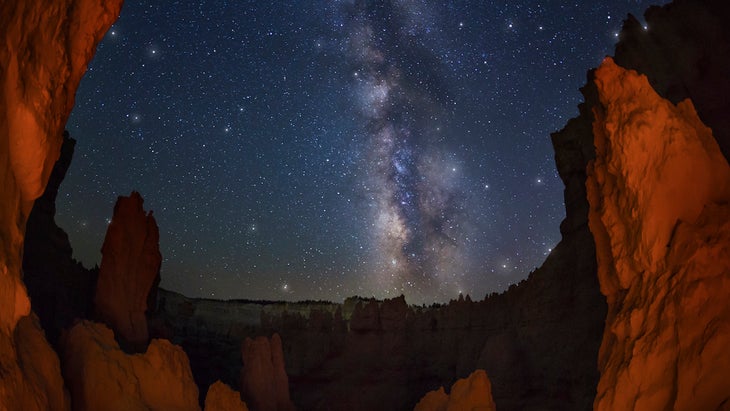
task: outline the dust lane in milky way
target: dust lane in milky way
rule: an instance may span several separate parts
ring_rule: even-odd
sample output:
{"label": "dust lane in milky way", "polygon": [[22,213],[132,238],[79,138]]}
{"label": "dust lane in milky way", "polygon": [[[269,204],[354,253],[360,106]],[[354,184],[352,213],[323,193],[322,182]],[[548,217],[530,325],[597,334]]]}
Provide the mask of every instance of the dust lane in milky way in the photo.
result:
{"label": "dust lane in milky way", "polygon": [[457,295],[461,287],[455,275],[464,272],[462,250],[465,244],[461,238],[463,199],[456,168],[449,166],[449,157],[439,142],[438,119],[447,115],[450,102],[440,74],[445,68],[426,47],[427,33],[433,22],[422,19],[422,11],[410,3],[381,3],[361,2],[344,9],[350,23],[349,54],[354,66],[352,77],[361,116],[367,126],[368,144],[368,160],[362,178],[366,183],[371,211],[373,249],[371,287],[379,287],[394,294],[405,293],[420,300],[432,295]]}

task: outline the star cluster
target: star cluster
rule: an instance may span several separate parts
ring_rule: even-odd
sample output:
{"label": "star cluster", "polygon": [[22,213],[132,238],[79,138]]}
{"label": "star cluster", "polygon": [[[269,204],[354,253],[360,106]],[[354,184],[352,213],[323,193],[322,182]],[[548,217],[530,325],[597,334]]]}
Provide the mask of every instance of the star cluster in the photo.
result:
{"label": "star cluster", "polygon": [[560,129],[575,114],[586,72],[609,53],[626,12],[639,15],[651,2],[623,0],[584,3],[556,1],[432,2],[415,0],[357,1],[236,2],[204,0],[185,2],[167,0],[157,2],[127,1],[119,20],[106,35],[80,87],[68,128],[78,142],[74,159],[58,200],[58,223],[68,232],[77,258],[89,266],[99,262],[101,244],[117,196],[137,189],[145,198],[146,209],[153,209],[161,231],[162,286],[192,296],[223,298],[340,300],[351,295],[390,297],[404,293],[409,302],[427,303],[455,298],[460,292],[478,299],[520,280],[541,263],[559,239],[559,224],[563,216],[562,185],[556,172],[548,133]]}

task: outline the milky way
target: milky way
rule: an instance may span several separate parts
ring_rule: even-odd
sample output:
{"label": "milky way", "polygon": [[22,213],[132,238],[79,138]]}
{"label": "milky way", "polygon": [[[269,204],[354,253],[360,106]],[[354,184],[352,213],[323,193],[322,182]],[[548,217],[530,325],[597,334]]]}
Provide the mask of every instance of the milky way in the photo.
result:
{"label": "milky way", "polygon": [[431,22],[423,19],[424,10],[412,2],[356,2],[344,11],[350,24],[349,55],[353,63],[353,85],[361,115],[367,127],[367,163],[362,176],[372,214],[371,233],[375,246],[371,257],[375,275],[369,279],[373,286],[396,294],[400,292],[421,300],[427,296],[445,294],[456,295],[460,288],[455,274],[464,272],[461,238],[463,219],[464,198],[453,160],[440,144],[439,118],[447,114],[449,99],[439,73],[445,69],[424,45]]}
{"label": "milky way", "polygon": [[618,0],[589,2],[539,1],[302,0],[285,2],[204,0],[147,2],[126,0],[120,19],[105,36],[81,84],[67,128],[77,141],[76,153],[58,197],[58,223],[68,232],[75,257],[89,267],[99,263],[104,234],[117,196],[139,190],[160,226],[161,286],[195,297],[340,301],[352,295],[383,298],[404,294],[410,303],[427,303],[457,298],[459,291],[476,299],[520,281],[541,264],[560,238],[559,227],[564,214],[562,183],[557,174],[549,135],[575,116],[586,71],[610,52],[625,13],[640,13],[651,1]]}

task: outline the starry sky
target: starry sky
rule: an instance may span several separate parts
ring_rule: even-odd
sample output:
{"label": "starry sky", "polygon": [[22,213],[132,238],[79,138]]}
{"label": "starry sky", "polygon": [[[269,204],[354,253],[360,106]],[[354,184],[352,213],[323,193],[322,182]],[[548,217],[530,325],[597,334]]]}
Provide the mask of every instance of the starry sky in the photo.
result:
{"label": "starry sky", "polygon": [[314,0],[279,2],[206,0],[188,1],[126,1],[119,19],[103,39],[76,96],[76,105],[66,128],[78,142],[74,159],[59,196],[57,221],[69,234],[75,257],[88,266],[100,263],[100,248],[117,197],[138,190],[158,221],[163,258],[161,286],[193,297],[340,301],[351,295],[385,298],[404,294],[410,303],[442,302],[468,293],[476,300],[522,280],[543,261],[560,238],[559,225],[564,216],[562,184],[556,172],[549,134],[562,128],[576,114],[586,71],[610,54],[626,13],[640,16],[653,1],[528,1]]}

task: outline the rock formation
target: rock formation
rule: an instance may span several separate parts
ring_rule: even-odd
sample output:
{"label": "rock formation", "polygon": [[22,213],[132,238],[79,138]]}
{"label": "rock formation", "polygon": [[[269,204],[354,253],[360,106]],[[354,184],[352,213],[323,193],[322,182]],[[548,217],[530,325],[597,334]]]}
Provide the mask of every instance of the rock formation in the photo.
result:
{"label": "rock formation", "polygon": [[596,83],[601,105],[595,108],[594,128],[596,159],[589,166],[588,192],[590,204],[590,227],[596,241],[599,265],[598,274],[609,308],[599,360],[601,373],[595,410],[636,409],[713,410],[730,408],[730,309],[730,169],[709,129],[700,120],[690,100],[675,105],[661,98],[651,87],[646,77],[619,67],[609,58],[596,72]]}
{"label": "rock formation", "polygon": [[205,401],[205,411],[248,411],[246,404],[241,401],[239,393],[220,381],[217,381],[209,387]]}
{"label": "rock formation", "polygon": [[[35,325],[20,329],[19,321],[30,314],[30,303],[22,281],[21,268],[25,225],[34,201],[44,190],[53,165],[59,156],[63,128],[73,105],[75,91],[98,42],[118,15],[122,1],[74,0],[36,2],[8,1],[0,3],[0,81],[2,91],[0,101],[0,169],[0,251],[0,368],[3,374],[0,380],[0,403],[4,409],[40,410],[66,409],[67,403],[58,397],[63,385],[60,375],[54,366],[57,362],[39,326]],[[37,355],[25,355],[23,347],[33,347]]]}
{"label": "rock formation", "polygon": [[85,321],[76,324],[61,340],[63,352],[64,374],[65,380],[70,390],[74,411],[122,411],[135,410],[166,411],[170,410],[187,411],[199,411],[198,396],[198,389],[194,382],[187,357],[183,350],[166,340],[152,340],[144,354],[127,354],[121,350],[111,330],[102,324]]}
{"label": "rock formation", "polygon": [[129,197],[120,196],[115,205],[113,217],[107,231],[102,249],[102,258],[94,300],[96,315],[113,329],[118,338],[129,343],[138,350],[144,347],[149,337],[146,316],[148,297],[152,288],[159,283],[159,273],[161,262],[161,255],[159,249],[159,231],[152,213],[146,214],[143,208],[143,200],[139,193],[133,192]]}
{"label": "rock formation", "polygon": [[55,203],[59,187],[70,165],[76,142],[64,132],[60,156],[54,167],[44,194],[36,200],[27,223],[23,259],[24,282],[28,290],[33,310],[38,316],[50,342],[55,346],[61,330],[70,326],[76,318],[86,318],[90,313],[97,271],[85,269],[80,263],[73,259],[71,246],[67,235],[55,222],[56,207]]}
{"label": "rock formation", "polygon": [[274,334],[271,339],[262,336],[255,339],[245,338],[241,348],[243,364],[241,372],[241,392],[247,403],[253,411],[291,411],[295,409],[290,399],[288,379],[285,369],[281,339],[278,334]]}
{"label": "rock formation", "polygon": [[452,387],[450,394],[446,394],[443,387],[428,393],[421,399],[414,409],[416,411],[495,411],[496,409],[491,393],[491,384],[489,378],[484,370],[476,370],[469,377],[456,381]]}

